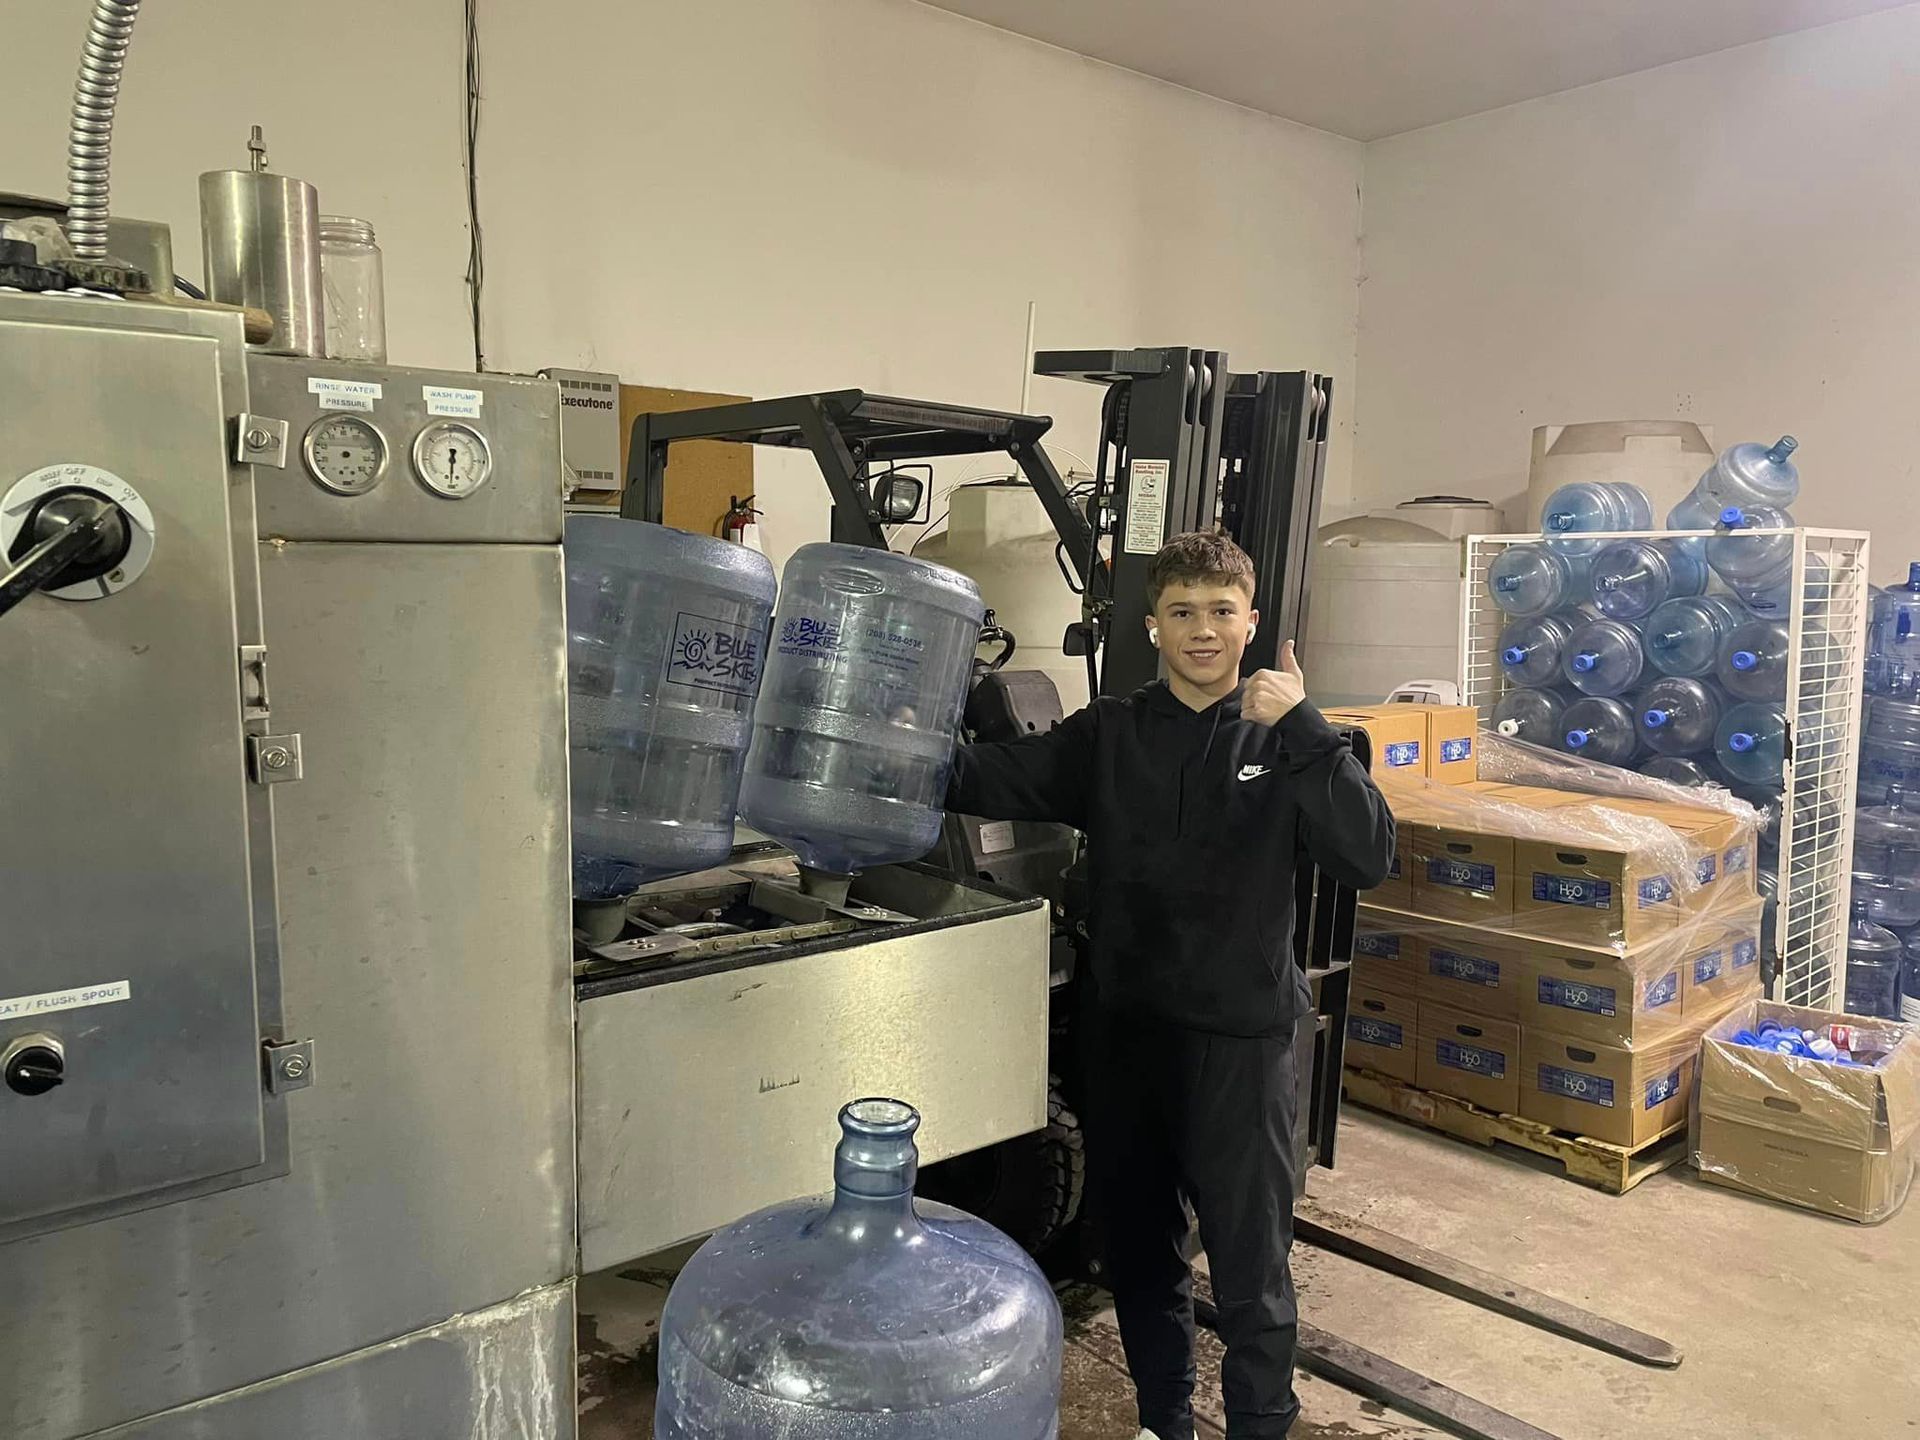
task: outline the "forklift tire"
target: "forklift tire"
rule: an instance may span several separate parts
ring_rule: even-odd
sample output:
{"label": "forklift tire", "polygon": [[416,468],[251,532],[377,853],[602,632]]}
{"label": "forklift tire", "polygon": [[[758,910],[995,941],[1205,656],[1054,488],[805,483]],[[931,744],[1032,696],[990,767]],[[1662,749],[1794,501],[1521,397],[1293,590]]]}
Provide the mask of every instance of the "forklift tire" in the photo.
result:
{"label": "forklift tire", "polygon": [[922,1172],[916,1190],[922,1197],[961,1208],[1001,1229],[1031,1254],[1039,1255],[1073,1224],[1080,1211],[1085,1185],[1084,1143],[1079,1121],[1062,1098],[1057,1077],[1049,1076],[1048,1123],[1043,1129],[929,1166]]}

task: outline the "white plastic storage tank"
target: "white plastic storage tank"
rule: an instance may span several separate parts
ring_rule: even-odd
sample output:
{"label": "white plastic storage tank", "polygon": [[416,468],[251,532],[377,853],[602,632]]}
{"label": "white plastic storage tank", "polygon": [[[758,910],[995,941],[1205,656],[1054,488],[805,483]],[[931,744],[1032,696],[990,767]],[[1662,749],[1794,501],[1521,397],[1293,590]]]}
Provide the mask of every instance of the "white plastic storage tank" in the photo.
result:
{"label": "white plastic storage tank", "polygon": [[1532,452],[1524,514],[1511,517],[1514,532],[1537,529],[1544,502],[1558,487],[1575,482],[1633,483],[1648,495],[1656,527],[1716,460],[1711,428],[1684,421],[1610,421],[1536,427],[1532,435]]}
{"label": "white plastic storage tank", "polygon": [[1055,556],[1057,535],[1037,495],[1024,480],[980,482],[957,487],[948,493],[950,508],[947,528],[913,545],[913,556],[949,567],[973,579],[999,624],[1014,634],[1018,645],[1011,668],[1041,670],[1054,681],[1065,714],[1083,707],[1089,701],[1084,658],[1065,655],[1061,644],[1067,627],[1081,619],[1081,600],[1069,589]]}
{"label": "white plastic storage tank", "polygon": [[1462,536],[1474,533],[1499,533],[1503,528],[1500,510],[1488,502],[1452,497],[1432,497],[1328,524],[1319,530],[1310,583],[1303,660],[1316,701],[1324,705],[1380,702],[1399,685],[1416,679],[1453,679],[1457,674],[1463,588]]}

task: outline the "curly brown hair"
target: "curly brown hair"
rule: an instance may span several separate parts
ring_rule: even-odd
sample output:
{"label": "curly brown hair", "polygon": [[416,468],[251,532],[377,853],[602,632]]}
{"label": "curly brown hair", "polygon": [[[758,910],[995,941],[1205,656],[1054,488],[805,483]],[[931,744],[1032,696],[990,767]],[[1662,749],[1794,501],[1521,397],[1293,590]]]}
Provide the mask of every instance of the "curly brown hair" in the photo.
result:
{"label": "curly brown hair", "polygon": [[1166,542],[1149,562],[1146,574],[1148,610],[1156,610],[1162,592],[1170,586],[1203,584],[1230,585],[1243,589],[1250,601],[1255,593],[1255,569],[1251,558],[1227,536],[1217,531],[1180,533]]}

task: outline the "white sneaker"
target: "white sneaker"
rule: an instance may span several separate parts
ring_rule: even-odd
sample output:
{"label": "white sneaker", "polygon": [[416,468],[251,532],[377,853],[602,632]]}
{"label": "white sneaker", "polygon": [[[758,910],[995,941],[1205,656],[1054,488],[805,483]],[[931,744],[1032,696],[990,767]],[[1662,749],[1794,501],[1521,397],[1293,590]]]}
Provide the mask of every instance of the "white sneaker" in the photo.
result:
{"label": "white sneaker", "polygon": [[1159,1440],[1155,1433],[1143,1428],[1135,1440]]}

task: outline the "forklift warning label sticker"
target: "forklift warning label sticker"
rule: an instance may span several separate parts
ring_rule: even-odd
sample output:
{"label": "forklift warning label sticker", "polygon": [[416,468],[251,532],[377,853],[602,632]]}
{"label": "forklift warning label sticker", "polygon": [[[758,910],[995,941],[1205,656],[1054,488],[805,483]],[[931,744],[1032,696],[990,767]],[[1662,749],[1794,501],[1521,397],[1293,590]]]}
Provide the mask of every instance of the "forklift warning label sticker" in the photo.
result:
{"label": "forklift warning label sticker", "polygon": [[1164,544],[1170,470],[1170,461],[1162,459],[1135,459],[1130,461],[1124,543],[1126,553],[1152,555]]}
{"label": "forklift warning label sticker", "polygon": [[979,825],[979,842],[983,854],[997,854],[1014,848],[1016,843],[1016,833],[1012,822],[986,822]]}
{"label": "forklift warning label sticker", "polygon": [[130,1000],[130,982],[118,981],[98,985],[12,998],[0,998],[0,1021],[83,1008]]}
{"label": "forklift warning label sticker", "polygon": [[306,386],[322,409],[372,412],[375,402],[382,397],[382,385],[378,382],[347,380],[310,376]]}

